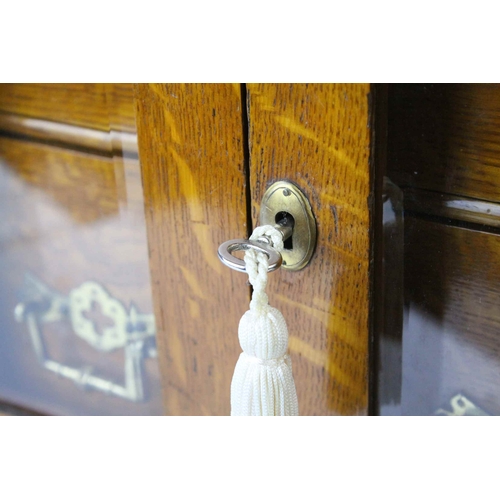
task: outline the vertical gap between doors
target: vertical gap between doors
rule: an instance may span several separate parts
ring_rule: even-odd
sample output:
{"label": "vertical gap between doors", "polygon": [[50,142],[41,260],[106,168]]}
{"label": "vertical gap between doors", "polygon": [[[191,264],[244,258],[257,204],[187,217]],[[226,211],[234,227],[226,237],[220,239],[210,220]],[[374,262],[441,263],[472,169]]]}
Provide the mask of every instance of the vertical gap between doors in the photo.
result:
{"label": "vertical gap between doors", "polygon": [[251,235],[253,228],[251,202],[250,165],[249,131],[248,103],[247,88],[246,83],[240,84],[242,125],[243,135],[243,146],[244,162],[245,184],[246,211],[247,233],[248,231],[247,238]]}
{"label": "vertical gap between doors", "polygon": [[[240,83],[241,105],[242,127],[243,133],[243,144],[244,162],[245,184],[246,213],[247,231],[247,237],[249,238],[253,231],[252,212],[251,184],[250,171],[250,156],[249,133],[249,123],[248,104],[247,85],[244,83]],[[251,299],[253,289],[250,285],[249,296],[249,302]]]}

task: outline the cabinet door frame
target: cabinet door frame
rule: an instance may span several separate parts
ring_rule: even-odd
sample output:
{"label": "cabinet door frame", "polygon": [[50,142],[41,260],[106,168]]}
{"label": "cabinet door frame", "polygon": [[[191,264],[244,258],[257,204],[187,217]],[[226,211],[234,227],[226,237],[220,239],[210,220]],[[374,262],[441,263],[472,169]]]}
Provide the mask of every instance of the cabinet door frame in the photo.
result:
{"label": "cabinet door frame", "polygon": [[309,267],[297,273],[281,271],[270,279],[269,296],[284,313],[290,328],[290,347],[301,410],[304,415],[364,415],[369,413],[370,341],[373,320],[372,295],[374,260],[374,230],[378,212],[375,202],[375,163],[381,159],[375,152],[374,115],[374,88],[368,84],[263,84],[237,85],[225,84],[137,84],[135,92],[140,157],[142,168],[153,290],[166,415],[229,415],[229,385],[238,355],[237,323],[248,304],[250,291],[244,276],[223,267],[216,259],[217,246],[224,240],[245,237],[257,222],[260,199],[269,183],[286,178],[299,186],[308,197],[317,218],[318,246]]}

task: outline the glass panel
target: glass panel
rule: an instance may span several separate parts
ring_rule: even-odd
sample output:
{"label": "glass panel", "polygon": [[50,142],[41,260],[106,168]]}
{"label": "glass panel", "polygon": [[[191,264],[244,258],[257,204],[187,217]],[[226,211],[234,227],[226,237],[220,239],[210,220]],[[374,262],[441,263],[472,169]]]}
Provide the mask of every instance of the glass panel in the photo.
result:
{"label": "glass panel", "polygon": [[399,415],[401,410],[402,354],[403,303],[404,265],[404,227],[403,192],[386,176],[383,183],[383,216],[382,253],[383,259],[382,264],[383,290],[376,307],[381,308],[378,312],[382,323],[378,340],[378,401],[380,415]]}
{"label": "glass panel", "polygon": [[500,338],[498,334],[500,322],[500,270],[498,266],[500,251],[500,235],[456,225],[451,219],[447,224],[415,214],[406,218],[407,245],[406,250],[408,316],[403,335],[403,358],[402,413],[408,415],[459,414],[477,414],[481,413],[500,414]]}
{"label": "glass panel", "polygon": [[[140,166],[137,154],[132,88],[128,86],[100,85],[71,87],[2,86],[0,90],[0,166],[0,276],[2,283],[0,294],[0,400],[48,414],[102,415],[162,414],[160,378],[156,354],[155,330],[149,272]],[[109,125],[105,131],[102,117],[108,117]],[[51,99],[50,114],[46,107],[49,95]]]}
{"label": "glass panel", "polygon": [[[499,149],[494,139],[500,130],[500,86],[487,84],[455,84],[451,85],[417,84],[405,85],[389,85],[388,128],[388,174],[404,193],[404,293],[399,295],[387,275],[385,280],[386,310],[398,302],[403,294],[405,304],[401,350],[396,348],[402,358],[402,378],[395,366],[382,357],[379,378],[380,394],[392,384],[400,385],[400,404],[395,402],[391,408],[380,396],[378,411],[382,414],[425,415],[499,415],[500,411],[500,241]],[[382,336],[381,345],[391,332],[387,330]]]}

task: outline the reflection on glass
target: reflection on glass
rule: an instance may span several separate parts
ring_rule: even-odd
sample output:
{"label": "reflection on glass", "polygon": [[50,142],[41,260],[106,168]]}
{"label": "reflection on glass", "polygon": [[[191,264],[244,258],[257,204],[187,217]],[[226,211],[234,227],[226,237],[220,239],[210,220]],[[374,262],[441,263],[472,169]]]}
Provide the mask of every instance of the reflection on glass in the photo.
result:
{"label": "reflection on glass", "polygon": [[[133,305],[128,311],[119,301],[110,296],[102,286],[95,282],[85,282],[66,297],[50,289],[28,273],[23,294],[24,299],[14,308],[17,321],[26,323],[27,328],[35,355],[42,366],[53,373],[71,380],[84,389],[92,389],[133,401],[144,401],[143,362],[147,357],[156,357],[155,328],[154,316],[150,314],[140,314]],[[120,384],[95,374],[93,367],[78,368],[66,365],[47,356],[43,332],[44,324],[50,324],[54,322],[65,322],[69,330],[84,340],[97,351],[108,352],[124,348],[124,383]]]}
{"label": "reflection on glass", "polygon": [[401,348],[403,321],[403,269],[404,231],[403,195],[401,190],[385,176],[383,188],[383,220],[382,249],[383,261],[382,265],[383,283],[383,299],[379,303],[382,308],[382,322],[378,344],[378,394],[379,414],[384,415],[400,415],[402,372]]}
{"label": "reflection on glass", "polygon": [[134,143],[134,129],[121,127],[119,113],[107,132],[92,133],[74,126],[70,131],[74,136],[103,138],[99,146],[87,150],[84,141],[79,144],[68,136],[60,143],[53,135],[64,125],[45,126],[43,118],[37,119],[37,133],[29,130],[29,121],[22,122],[28,129],[1,132],[12,120],[0,120],[0,280],[0,400],[47,414],[101,414],[105,415],[162,414],[160,379],[156,354],[155,333],[140,167]]}
{"label": "reflection on glass", "polygon": [[[454,204],[448,218],[430,215],[425,204],[415,195],[404,218],[404,293],[399,287],[399,275],[397,269],[402,269],[402,263],[396,265],[394,260],[385,262],[384,272],[385,302],[385,330],[380,340],[379,357],[379,413],[383,415],[500,415],[500,314],[500,269],[498,265],[500,252],[500,239],[496,227],[470,225],[460,211],[470,210],[471,204]],[[387,222],[398,220],[387,199],[384,205],[384,244],[387,245]],[[388,326],[388,317],[392,322],[402,320],[402,338],[393,335],[401,330]],[[394,252],[403,246],[400,242],[394,245]],[[399,302],[398,297],[404,297],[404,310]],[[448,209],[447,198],[443,197],[443,206]],[[386,245],[384,259],[388,259],[388,249]],[[400,309],[404,311],[403,317],[397,313]],[[442,215],[442,207],[436,212]]]}

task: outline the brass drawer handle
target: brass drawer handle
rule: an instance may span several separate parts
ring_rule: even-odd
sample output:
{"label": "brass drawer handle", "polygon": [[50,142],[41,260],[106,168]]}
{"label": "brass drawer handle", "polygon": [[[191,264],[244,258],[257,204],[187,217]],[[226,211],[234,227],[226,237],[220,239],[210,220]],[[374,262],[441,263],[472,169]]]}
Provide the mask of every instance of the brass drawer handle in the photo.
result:
{"label": "brass drawer handle", "polygon": [[[15,309],[15,317],[18,322],[26,322],[34,351],[40,364],[46,369],[73,382],[84,389],[90,388],[136,402],[144,399],[142,363],[144,358],[157,356],[155,338],[155,322],[153,314],[140,314],[133,305],[128,312],[122,303],[113,297],[97,282],[85,282],[65,296],[53,290],[34,277],[28,274],[25,279],[24,301],[18,304]],[[80,368],[68,366],[47,357],[42,331],[43,324],[68,320],[71,324],[73,333],[85,341],[95,349],[102,352],[108,352],[123,348],[125,357],[124,362],[124,384],[122,385],[93,374],[93,368],[89,367]],[[92,309],[94,303],[98,304],[102,314],[113,321],[113,325],[104,325],[99,333],[94,323],[88,316]]]}

